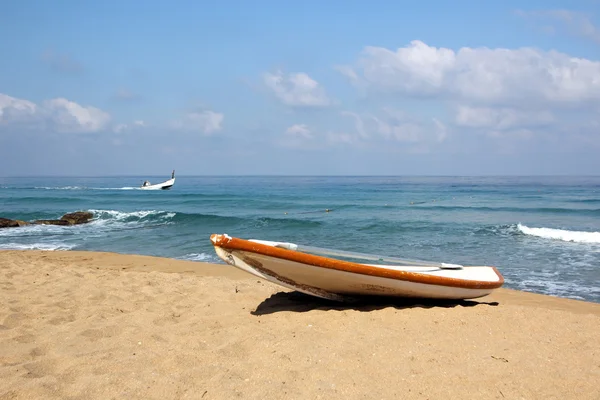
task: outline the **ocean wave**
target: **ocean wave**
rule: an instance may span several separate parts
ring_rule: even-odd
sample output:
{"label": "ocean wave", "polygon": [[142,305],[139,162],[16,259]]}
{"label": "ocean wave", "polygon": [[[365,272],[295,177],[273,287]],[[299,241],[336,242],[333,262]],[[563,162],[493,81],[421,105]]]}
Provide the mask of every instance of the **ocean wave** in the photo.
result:
{"label": "ocean wave", "polygon": [[600,232],[573,231],[567,230],[548,228],[543,227],[541,228],[534,228],[523,225],[519,223],[516,228],[523,234],[547,239],[558,240],[580,243],[600,243]]}
{"label": "ocean wave", "polygon": [[262,217],[258,217],[260,218],[248,219],[254,226],[262,228],[268,226],[272,227],[275,226],[283,226],[287,228],[312,227],[317,227],[322,225],[322,223],[318,221],[293,218],[282,218]]}
{"label": "ocean wave", "polygon": [[89,211],[93,213],[95,220],[114,220],[126,222],[131,221],[154,218],[163,219],[172,219],[177,213],[173,212],[158,210],[144,210],[128,212],[113,210],[108,210],[90,209]]}
{"label": "ocean wave", "polygon": [[211,255],[204,253],[191,253],[178,257],[175,259],[191,261],[208,262],[215,263],[219,262],[220,263],[224,263],[216,256]]}
{"label": "ocean wave", "polygon": [[78,225],[82,227],[87,227],[92,230],[97,232],[116,231],[148,228],[154,226],[158,226],[169,225],[174,223],[173,219],[177,213],[168,211],[154,210],[143,210],[127,212],[125,211],[90,209],[94,216],[90,224]]}
{"label": "ocean wave", "polygon": [[75,246],[74,244],[54,243],[34,243],[30,244],[16,243],[5,243],[0,245],[0,249],[7,250],[32,250],[55,251],[65,251],[73,249]]}
{"label": "ocean wave", "polygon": [[75,235],[78,228],[84,225],[67,226],[35,224],[36,225],[28,225],[21,227],[4,229],[0,230],[0,237],[26,237],[37,236],[60,235]]}
{"label": "ocean wave", "polygon": [[37,204],[41,201],[51,204],[59,204],[76,203],[80,201],[79,199],[68,197],[45,197],[29,196],[27,197],[19,197],[7,198],[4,200],[4,204],[14,204],[19,205],[32,203]]}
{"label": "ocean wave", "polygon": [[480,227],[474,231],[475,234],[479,234],[495,236],[508,237],[517,235],[521,233],[518,228],[517,224],[507,224],[503,225],[496,225]]}
{"label": "ocean wave", "polygon": [[580,281],[567,282],[567,281],[548,278],[544,279],[529,279],[519,280],[514,283],[516,287],[521,290],[537,293],[542,293],[550,295],[575,299],[580,300],[584,300],[588,297],[595,297],[600,295],[600,288],[587,286]]}
{"label": "ocean wave", "polygon": [[453,211],[470,211],[493,212],[518,212],[529,213],[552,214],[564,214],[583,215],[600,216],[600,209],[570,208],[548,207],[502,207],[480,206],[444,206],[442,205],[428,206],[424,204],[430,202],[414,202],[412,206],[419,206],[428,210]]}
{"label": "ocean wave", "polygon": [[273,217],[251,216],[240,217],[215,214],[193,213],[189,213],[160,210],[144,210],[127,212],[114,210],[94,210],[88,210],[94,214],[94,220],[98,222],[121,222],[125,223],[136,222],[148,222],[214,224],[227,225],[246,222],[259,226],[275,225],[298,226],[318,226],[322,223],[318,221],[283,216],[278,218]]}
{"label": "ocean wave", "polygon": [[600,204],[600,199],[595,198],[591,198],[589,199],[580,199],[570,200],[570,201],[575,203],[594,204]]}

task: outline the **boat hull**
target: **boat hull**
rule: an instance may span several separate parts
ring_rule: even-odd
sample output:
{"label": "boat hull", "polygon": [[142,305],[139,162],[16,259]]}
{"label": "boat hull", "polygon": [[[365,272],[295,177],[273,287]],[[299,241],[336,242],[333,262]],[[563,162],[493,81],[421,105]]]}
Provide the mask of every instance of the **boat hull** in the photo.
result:
{"label": "boat hull", "polygon": [[212,238],[217,255],[226,262],[249,273],[282,286],[315,296],[332,300],[343,301],[356,296],[383,296],[438,299],[469,299],[483,297],[502,285],[504,280],[495,267],[465,267],[461,270],[446,270],[438,268],[412,266],[414,267],[361,264],[342,261],[274,247],[234,238],[232,243],[215,242],[215,234]]}
{"label": "boat hull", "polygon": [[164,182],[156,184],[145,186],[141,186],[140,189],[143,190],[167,190],[171,188],[174,184],[175,182],[175,178],[174,178]]}

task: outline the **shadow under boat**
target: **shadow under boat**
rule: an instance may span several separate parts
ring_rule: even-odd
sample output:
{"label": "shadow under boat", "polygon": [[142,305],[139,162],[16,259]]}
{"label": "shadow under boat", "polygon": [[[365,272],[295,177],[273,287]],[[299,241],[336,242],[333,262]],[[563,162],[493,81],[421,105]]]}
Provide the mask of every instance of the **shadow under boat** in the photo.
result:
{"label": "shadow under boat", "polygon": [[402,309],[417,308],[453,308],[459,306],[464,307],[487,306],[498,306],[499,302],[489,302],[470,300],[449,300],[425,298],[411,298],[376,296],[355,296],[344,302],[329,300],[305,294],[297,291],[291,292],[280,292],[275,294],[261,302],[256,309],[250,313],[258,316],[271,314],[279,312],[306,312],[314,310],[321,310],[325,311],[334,310],[340,311],[345,310],[352,310],[364,312],[368,312],[388,308]]}

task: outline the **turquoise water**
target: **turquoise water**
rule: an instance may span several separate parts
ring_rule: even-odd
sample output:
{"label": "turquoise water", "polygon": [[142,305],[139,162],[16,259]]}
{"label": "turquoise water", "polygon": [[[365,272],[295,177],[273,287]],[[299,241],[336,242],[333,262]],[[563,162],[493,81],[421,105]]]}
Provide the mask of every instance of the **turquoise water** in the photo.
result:
{"label": "turquoise water", "polygon": [[[505,277],[506,287],[600,303],[600,177],[192,177],[180,176],[170,191],[144,191],[136,189],[144,177],[66,178],[0,178],[0,217],[26,220],[58,218],[69,211],[92,210],[95,216],[92,223],[73,227],[35,226],[0,230],[0,249],[89,250],[151,255],[180,259],[223,263],[216,257],[209,240],[211,233],[226,233],[235,237],[296,242],[300,244],[408,258],[473,265],[496,265]],[[169,177],[149,177],[151,182],[159,182]]]}

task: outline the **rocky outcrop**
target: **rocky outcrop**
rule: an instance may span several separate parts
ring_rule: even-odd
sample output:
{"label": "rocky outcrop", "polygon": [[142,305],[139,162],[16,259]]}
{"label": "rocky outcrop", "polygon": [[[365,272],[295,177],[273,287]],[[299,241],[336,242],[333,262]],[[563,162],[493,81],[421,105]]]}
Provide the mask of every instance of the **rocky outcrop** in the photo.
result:
{"label": "rocky outcrop", "polygon": [[63,215],[60,220],[63,221],[67,221],[68,225],[72,225],[83,224],[89,222],[93,217],[93,213],[85,211],[77,211],[79,212],[70,213]]}
{"label": "rocky outcrop", "polygon": [[90,222],[93,217],[93,213],[85,211],[77,211],[79,212],[70,213],[63,215],[60,219],[56,220],[36,220],[31,223],[19,220],[13,220],[4,218],[0,218],[0,228],[15,227],[23,226],[32,224],[53,225],[57,225],[66,226],[82,224]]}
{"label": "rocky outcrop", "polygon": [[29,225],[29,223],[24,221],[19,220],[15,220],[4,218],[0,218],[0,228],[14,227],[18,227],[22,226]]}

